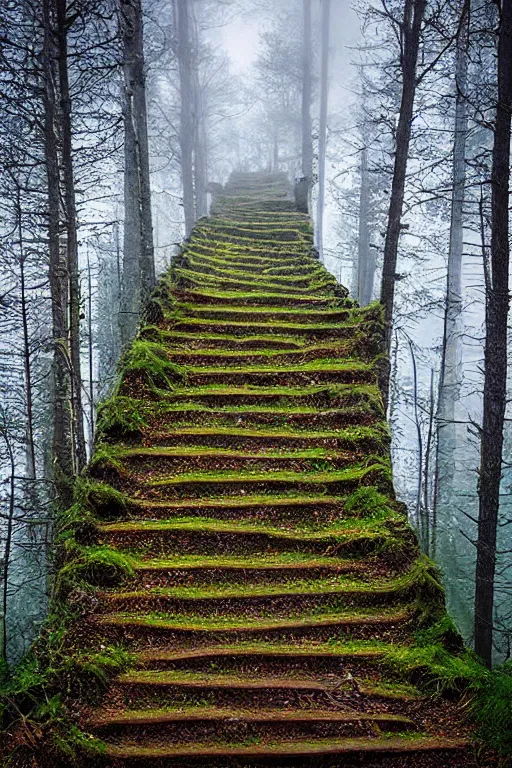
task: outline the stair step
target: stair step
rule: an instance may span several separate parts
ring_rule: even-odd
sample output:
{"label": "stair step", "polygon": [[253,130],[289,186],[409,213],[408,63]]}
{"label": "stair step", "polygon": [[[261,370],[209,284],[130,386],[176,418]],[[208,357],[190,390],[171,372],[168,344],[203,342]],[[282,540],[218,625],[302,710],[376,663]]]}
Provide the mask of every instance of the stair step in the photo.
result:
{"label": "stair step", "polygon": [[148,615],[114,614],[100,615],[95,619],[98,626],[111,633],[114,639],[118,637],[144,643],[150,642],[153,648],[160,648],[162,643],[168,648],[171,641],[177,649],[182,642],[196,644],[206,640],[212,645],[235,641],[262,639],[283,641],[290,639],[325,641],[335,639],[366,640],[370,639],[388,642],[400,642],[408,638],[413,630],[414,612],[412,608],[404,607],[400,609],[387,609],[371,610],[361,613],[317,615],[285,619],[251,619],[246,617],[236,620],[230,617],[225,618],[183,617],[163,617]]}
{"label": "stair step", "polygon": [[138,447],[115,451],[110,461],[100,459],[91,466],[90,474],[94,477],[108,481],[113,469],[113,461],[118,470],[130,472],[136,481],[142,480],[145,484],[171,480],[174,477],[183,477],[183,473],[220,473],[224,472],[255,473],[267,472],[275,474],[287,472],[311,472],[320,468],[324,471],[330,469],[343,470],[361,461],[362,455],[360,451],[337,451],[320,448],[305,449],[288,452],[276,450],[249,452],[197,445],[190,440],[187,445],[174,447],[154,447],[150,448]]}
{"label": "stair step", "polygon": [[[232,743],[224,745],[194,744],[165,746],[157,745],[108,747],[107,752],[112,758],[123,760],[134,766],[149,764],[169,764],[192,766],[209,764],[221,766],[240,765],[240,760],[249,760],[256,765],[272,763],[282,768],[286,766],[297,766],[297,760],[301,761],[300,766],[319,765],[319,760],[328,759],[328,763],[320,764],[350,768],[361,765],[361,759],[368,768],[399,766],[396,762],[384,764],[382,760],[389,757],[393,761],[402,759],[412,760],[417,756],[421,759],[415,764],[408,761],[407,766],[411,768],[425,766],[424,757],[432,756],[433,762],[427,763],[427,767],[450,768],[457,765],[468,766],[467,762],[453,762],[459,752],[465,761],[469,744],[465,739],[446,739],[433,737],[413,738],[396,738],[347,739],[320,741],[305,744],[295,741],[281,741],[269,744],[236,745]],[[380,760],[377,764],[368,760]]]}
{"label": "stair step", "polygon": [[377,736],[381,730],[388,732],[414,732],[416,728],[414,723],[409,717],[386,713],[340,712],[317,710],[307,712],[299,710],[265,711],[253,711],[244,709],[196,707],[171,710],[132,710],[116,713],[99,714],[88,723],[100,737],[119,741],[129,735],[131,741],[141,739],[145,742],[164,738],[177,742],[208,740],[215,744],[220,742],[255,739],[267,740],[282,737],[301,739],[318,737],[327,738]]}
{"label": "stair step", "polygon": [[195,349],[183,350],[169,348],[168,353],[169,358],[176,364],[186,366],[202,366],[206,367],[223,365],[229,368],[238,367],[245,368],[251,366],[272,366],[278,371],[281,367],[317,361],[328,358],[347,359],[354,350],[354,340],[348,340],[342,343],[307,345],[297,350],[229,350]]}
{"label": "stair step", "polygon": [[[220,582],[263,584],[305,578],[331,578],[344,574],[356,575],[363,580],[368,580],[376,571],[376,563],[369,560],[342,559],[334,557],[319,557],[313,558],[295,553],[288,553],[284,555],[265,555],[259,552],[256,557],[231,556],[184,556],[155,560],[144,560],[135,565],[137,577],[140,583],[165,586],[171,583],[174,586],[213,584]],[[387,569],[380,567],[378,571],[381,575]]]}
{"label": "stair step", "polygon": [[181,303],[178,307],[189,322],[193,317],[197,320],[250,324],[252,327],[264,324],[271,324],[278,329],[284,325],[289,325],[294,329],[304,329],[304,326],[312,326],[327,327],[341,332],[344,328],[355,334],[358,327],[357,323],[350,322],[351,310],[341,308],[333,309],[328,308],[318,309],[306,307],[301,309],[282,307],[271,308],[258,306],[249,306],[245,303],[241,305],[222,306]]}
{"label": "stair step", "polygon": [[196,498],[205,494],[210,496],[251,495],[269,495],[273,493],[314,494],[346,495],[352,492],[361,484],[377,486],[380,490],[391,492],[391,483],[387,469],[383,465],[375,463],[366,467],[351,467],[346,469],[323,472],[286,471],[261,472],[221,471],[210,473],[181,474],[175,477],[147,481],[139,486],[140,492],[148,499]]}
{"label": "stair step", "polygon": [[188,379],[192,387],[213,384],[255,384],[269,386],[282,384],[285,379],[289,385],[314,385],[330,383],[345,384],[351,383],[355,385],[375,383],[376,375],[372,366],[361,361],[345,362],[341,363],[323,360],[319,360],[311,363],[283,366],[279,368],[258,365],[236,368],[224,366],[220,367],[191,367],[188,372]]}
{"label": "stair step", "polygon": [[323,496],[247,497],[219,497],[215,500],[205,499],[187,499],[180,501],[149,501],[130,498],[130,507],[138,518],[165,519],[172,519],[176,517],[202,517],[206,515],[212,519],[231,520],[238,520],[241,516],[248,521],[267,521],[304,519],[317,520],[321,522],[333,522],[346,516],[343,512],[343,500],[332,497]]}
{"label": "stair step", "polygon": [[206,305],[232,305],[239,306],[246,298],[253,306],[266,306],[278,309],[287,305],[294,307],[301,306],[305,308],[323,307],[330,308],[340,301],[330,296],[325,296],[297,294],[277,294],[270,292],[253,290],[244,295],[243,291],[225,291],[196,287],[198,288],[177,289],[174,294],[178,302],[187,302]]}
{"label": "stair step", "polygon": [[165,430],[151,436],[153,446],[162,445],[175,447],[193,444],[199,447],[226,448],[236,445],[239,450],[252,451],[277,451],[304,450],[315,447],[334,452],[348,450],[374,455],[381,453],[388,447],[388,437],[387,428],[371,427],[358,427],[335,431],[315,431],[305,432],[283,431],[268,429],[256,429],[249,427],[208,427],[204,426],[186,427],[169,431]]}

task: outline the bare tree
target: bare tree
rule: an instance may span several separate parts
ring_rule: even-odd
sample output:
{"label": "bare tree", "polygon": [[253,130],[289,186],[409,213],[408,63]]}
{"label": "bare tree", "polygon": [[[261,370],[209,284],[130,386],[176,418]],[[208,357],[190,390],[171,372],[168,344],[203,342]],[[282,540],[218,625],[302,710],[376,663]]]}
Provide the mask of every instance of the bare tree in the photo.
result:
{"label": "bare tree", "polygon": [[[389,353],[391,346],[391,331],[393,316],[396,270],[406,178],[414,103],[417,83],[417,67],[421,30],[427,4],[427,0],[405,0],[402,19],[398,22],[393,18],[393,23],[397,24],[400,40],[400,65],[402,76],[402,95],[397,129],[394,168],[385,243],[381,293],[381,301],[384,307],[386,327],[386,346]],[[387,375],[383,377],[383,395],[386,405],[388,400],[389,370]]]}
{"label": "bare tree", "polygon": [[61,254],[60,233],[60,173],[56,127],[57,95],[55,89],[53,19],[52,0],[43,0],[42,12],[43,30],[44,35],[42,57],[44,121],[44,149],[48,202],[47,223],[49,258],[49,276],[52,310],[53,368],[53,404],[52,471],[61,499],[65,502],[69,495],[69,478],[74,474],[74,454],[71,436],[71,419],[68,405],[71,387],[68,362],[67,345],[68,330],[67,321],[68,283],[67,265]]}
{"label": "bare tree", "polygon": [[65,238],[69,293],[69,360],[71,371],[73,414],[73,429],[77,470],[82,471],[87,461],[84,428],[84,415],[82,401],[80,347],[80,323],[81,311],[80,280],[78,262],[77,216],[73,161],[71,101],[68,66],[68,46],[67,41],[69,28],[73,23],[73,16],[68,14],[67,0],[56,0],[56,32],[58,55],[58,73],[60,109],[56,114],[61,137],[62,168]]}
{"label": "bare tree", "polygon": [[322,30],[321,57],[320,100],[319,150],[318,187],[316,226],[316,242],[320,257],[323,262],[323,229],[325,194],[325,176],[328,108],[329,84],[329,62],[330,0],[322,0],[322,19],[321,26]]}
{"label": "bare tree", "polygon": [[125,346],[134,335],[141,305],[155,285],[155,270],[151,200],[146,95],[146,82],[143,43],[143,28],[141,0],[119,0],[120,32],[123,50],[123,100],[125,172],[124,186],[125,219],[124,228],[123,273],[123,290],[121,320],[122,341]]}
{"label": "bare tree", "polygon": [[175,15],[177,31],[177,48],[180,84],[180,145],[184,211],[186,236],[190,235],[195,220],[193,161],[194,128],[192,118],[192,101],[193,95],[190,26],[189,2],[185,0],[175,0]]}
{"label": "bare tree", "polygon": [[312,17],[311,0],[303,0],[303,15],[302,72],[303,79],[302,84],[302,118],[301,122],[302,142],[302,174],[304,178],[308,179],[311,185],[313,174],[313,150],[312,129],[311,112],[312,90]]}
{"label": "bare tree", "polygon": [[464,207],[466,187],[466,146],[468,134],[467,83],[469,28],[469,11],[468,0],[463,0],[461,11],[462,19],[456,45],[455,84],[456,95],[452,176],[453,180],[445,310],[442,355],[438,391],[438,408],[436,418],[437,445],[436,450],[436,472],[434,502],[434,552],[437,533],[436,529],[438,505],[453,486],[454,471],[454,455],[456,438],[455,415],[455,405],[459,397],[460,381],[462,294],[462,276]]}
{"label": "bare tree", "polygon": [[495,583],[497,532],[500,504],[500,489],[502,469],[503,436],[506,402],[507,370],[507,325],[509,305],[509,264],[510,258],[509,235],[510,159],[512,101],[512,0],[501,0],[498,51],[498,91],[494,135],[492,175],[492,223],[491,252],[486,294],[486,334],[484,360],[485,366],[479,486],[479,507],[475,597],[475,650],[489,668],[492,664],[494,591]]}

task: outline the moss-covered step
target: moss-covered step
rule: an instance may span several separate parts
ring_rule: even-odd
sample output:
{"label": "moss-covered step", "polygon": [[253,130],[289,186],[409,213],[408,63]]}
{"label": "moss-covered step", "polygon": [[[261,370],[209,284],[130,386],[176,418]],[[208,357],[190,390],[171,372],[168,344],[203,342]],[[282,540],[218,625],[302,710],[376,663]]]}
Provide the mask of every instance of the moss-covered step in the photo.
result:
{"label": "moss-covered step", "polygon": [[207,673],[213,670],[220,672],[231,672],[242,671],[247,674],[282,677],[294,670],[298,671],[302,674],[332,674],[345,679],[355,675],[360,678],[377,675],[392,647],[383,643],[369,642],[355,642],[343,644],[304,642],[285,643],[260,641],[256,643],[248,643],[240,642],[223,646],[198,645],[194,650],[185,651],[149,649],[140,653],[136,656],[135,668],[150,670],[188,670]]}
{"label": "moss-covered step", "polygon": [[402,602],[422,598],[423,594],[430,586],[426,581],[429,574],[414,566],[409,571],[400,576],[387,579],[380,578],[379,583],[369,583],[338,574],[320,577],[309,574],[286,583],[280,583],[277,572],[273,584],[254,584],[246,574],[245,583],[172,586],[157,586],[152,584],[150,576],[143,588],[111,590],[103,593],[101,610],[105,612],[118,611],[133,612],[139,610],[145,613],[167,612],[176,613],[192,611],[197,616],[223,615],[228,616],[260,616],[264,618],[271,613],[275,617],[287,618],[302,614],[308,610],[325,611],[329,609],[339,610],[354,606],[359,607],[387,605],[398,605]]}
{"label": "moss-covered step", "polygon": [[102,540],[112,546],[155,554],[185,552],[191,554],[213,554],[218,551],[233,554],[268,552],[301,552],[320,555],[333,553],[346,557],[383,552],[390,547],[389,557],[402,551],[402,561],[407,562],[414,550],[410,541],[395,538],[394,528],[398,529],[398,520],[351,520],[312,530],[296,528],[287,529],[241,521],[235,522],[193,517],[165,521],[141,520],[100,524]]}
{"label": "moss-covered step", "polygon": [[[263,521],[284,524],[295,524],[304,521],[315,521],[319,524],[331,523],[354,516],[362,516],[366,511],[364,505],[346,504],[343,497],[330,496],[300,495],[290,495],[218,497],[214,499],[208,498],[158,501],[128,498],[131,517],[142,519],[172,519],[178,517],[208,517],[212,519],[231,520]],[[129,513],[125,507],[120,513],[125,516]]]}
{"label": "moss-covered step", "polygon": [[351,451],[358,453],[377,455],[386,451],[389,444],[389,434],[386,425],[378,424],[373,426],[351,427],[337,430],[321,431],[310,430],[294,431],[293,429],[283,430],[267,428],[204,426],[183,427],[176,429],[167,429],[162,425],[161,430],[152,436],[153,445],[164,444],[168,446],[181,446],[193,444],[197,446],[206,446],[226,449],[230,446],[236,446],[238,450],[251,451],[289,451],[293,449],[321,448],[325,451]]}
{"label": "moss-covered step", "polygon": [[[189,251],[186,260],[187,268],[195,273],[214,277],[220,280],[227,279],[253,282],[255,277],[249,266],[243,267],[239,262],[217,259],[206,260]],[[308,288],[311,283],[322,279],[323,276],[317,265],[306,266],[296,269],[288,268],[283,271],[275,267],[271,269],[261,266],[258,272],[258,280],[262,282],[265,277],[271,285],[280,285],[288,288],[292,291],[296,288]]]}
{"label": "moss-covered step", "polygon": [[239,306],[247,302],[254,307],[263,306],[275,308],[284,307],[323,308],[331,308],[339,307],[341,303],[340,298],[329,295],[316,296],[309,294],[276,293],[266,290],[229,291],[203,287],[191,288],[177,286],[174,294],[177,301],[185,303],[208,305]]}
{"label": "moss-covered step", "polygon": [[134,562],[135,576],[128,581],[131,587],[147,588],[155,586],[164,587],[191,586],[195,587],[216,584],[231,585],[235,584],[266,585],[289,584],[299,582],[313,585],[317,579],[329,580],[332,586],[342,576],[348,576],[366,583],[386,574],[386,568],[378,558],[368,558],[350,559],[333,556],[319,556],[313,557],[302,553],[289,552],[278,554],[258,553],[252,556],[223,556],[185,555],[155,559],[141,559]]}
{"label": "moss-covered step", "polygon": [[273,335],[266,333],[255,333],[245,336],[232,335],[216,332],[205,331],[203,327],[195,331],[182,330],[173,328],[171,331],[160,332],[159,338],[174,349],[185,349],[189,350],[200,349],[216,349],[249,350],[265,349],[278,350],[299,350],[307,343],[308,339],[303,337],[296,337]]}
{"label": "moss-covered step", "polygon": [[262,639],[270,641],[299,641],[308,640],[320,642],[351,640],[371,640],[392,643],[398,643],[410,640],[419,623],[421,613],[416,605],[405,605],[398,608],[368,608],[361,612],[354,608],[337,614],[332,609],[326,613],[317,612],[290,618],[265,618],[236,617],[207,618],[193,614],[179,615],[164,614],[118,613],[99,615],[93,618],[101,638],[111,642],[131,639],[134,649],[157,648],[193,648],[206,642],[213,647],[227,643],[253,641]]}
{"label": "moss-covered step", "polygon": [[[255,279],[218,278],[212,275],[208,275],[193,271],[193,269],[175,268],[175,278],[182,289],[197,290],[203,288],[207,290],[234,291],[247,292],[255,289],[264,292],[268,292],[268,296],[290,298],[291,295],[304,296],[308,301],[312,298],[321,298],[321,293],[328,294],[328,288],[334,289],[333,281],[326,277],[321,280],[311,282],[307,285],[290,284],[289,286],[262,279]],[[332,291],[333,296],[337,295]]]}
{"label": "moss-covered step", "polygon": [[260,305],[256,302],[250,304],[241,302],[230,304],[204,304],[192,301],[180,301],[177,306],[181,313],[190,317],[203,317],[222,321],[239,322],[272,323],[285,323],[297,325],[307,324],[332,325],[338,325],[349,322],[353,323],[363,317],[342,306],[335,307],[329,306],[303,306],[299,305],[292,308],[285,306],[270,306]]}
{"label": "moss-covered step", "polygon": [[[290,366],[296,363],[305,363],[328,359],[350,359],[356,352],[360,343],[359,338],[354,337],[343,341],[308,344],[296,351],[264,349],[254,351],[246,350],[242,351],[234,350],[169,350],[169,358],[178,365],[195,367],[202,366],[206,367],[223,365],[230,368],[234,367],[265,366],[272,365],[278,368],[285,366]],[[364,352],[360,357],[364,359]]]}
{"label": "moss-covered step", "polygon": [[143,447],[112,449],[106,447],[90,467],[89,474],[96,478],[108,481],[112,479],[121,480],[126,477],[127,482],[155,482],[187,473],[212,472],[234,472],[247,473],[254,471],[258,473],[267,472],[271,473],[300,472],[309,473],[316,470],[345,469],[362,461],[363,454],[354,450],[337,451],[323,448],[313,448],[289,451],[268,449],[253,452],[196,445],[190,440],[187,445],[174,447]]}
{"label": "moss-covered step", "polygon": [[335,360],[319,359],[309,363],[290,365],[284,365],[278,368],[270,365],[258,365],[241,367],[217,366],[191,366],[187,371],[188,380],[191,386],[253,384],[263,386],[278,386],[286,382],[293,385],[315,385],[329,383],[351,383],[355,385],[370,384],[375,383],[376,375],[374,369],[370,364],[357,360],[340,362]]}
{"label": "moss-covered step", "polygon": [[435,737],[389,737],[383,736],[375,738],[314,740],[307,743],[296,741],[279,741],[266,744],[253,744],[230,742],[223,745],[213,745],[206,742],[163,747],[159,744],[142,746],[124,745],[107,749],[112,758],[123,761],[123,765],[133,768],[143,765],[199,767],[208,765],[213,767],[278,765],[282,768],[291,768],[320,766],[324,768],[358,768],[362,765],[372,768],[397,768],[401,765],[411,768],[467,768],[472,765],[468,739]]}
{"label": "moss-covered step", "polygon": [[370,679],[341,679],[334,677],[288,675],[282,678],[275,676],[254,678],[251,674],[210,672],[206,673],[174,671],[133,671],[118,677],[113,688],[118,690],[128,707],[168,705],[174,700],[183,706],[191,705],[206,701],[217,707],[270,707],[280,710],[287,707],[304,707],[308,701],[310,706],[335,711],[347,707],[354,698],[354,687],[359,691],[361,710],[375,713],[385,705],[390,713],[401,711],[406,717],[419,697],[419,692],[410,686]]}
{"label": "moss-covered step", "polygon": [[[163,500],[168,499],[228,496],[290,494],[320,494],[346,495],[352,492],[360,485],[376,486],[380,491],[389,492],[391,480],[388,467],[379,462],[375,462],[368,465],[351,467],[344,470],[332,470],[327,466],[324,471],[313,472],[293,471],[254,472],[230,471],[184,473],[174,477],[152,480],[126,475],[136,496],[150,500]],[[114,485],[123,483],[123,474],[115,471],[111,480]]]}
{"label": "moss-covered step", "polygon": [[[291,386],[281,385],[265,387],[248,385],[232,386],[219,386],[211,385],[199,387],[176,388],[166,396],[167,403],[176,403],[190,401],[199,402],[205,405],[255,406],[262,405],[276,410],[286,408],[291,411],[309,406],[311,413],[337,408],[363,407],[370,413],[383,416],[382,400],[376,385],[373,383],[364,385],[347,384]],[[148,405],[140,401],[132,404],[140,411]],[[129,402],[122,402],[123,410],[132,407]]]}
{"label": "moss-covered step", "polygon": [[172,322],[171,331],[191,334],[198,338],[207,338],[211,335],[223,335],[239,339],[239,344],[245,339],[253,337],[269,337],[273,341],[280,339],[302,345],[308,342],[312,343],[316,340],[336,340],[340,341],[354,338],[357,334],[359,329],[356,325],[336,324],[293,323],[267,319],[262,323],[258,312],[254,317],[247,312],[239,315],[244,319],[235,320],[228,316],[223,320],[213,318],[209,315],[205,318],[201,312],[198,317],[189,317],[185,314],[178,320]]}
{"label": "moss-covered step", "polygon": [[381,731],[406,733],[415,731],[417,727],[411,719],[403,715],[371,713],[337,712],[318,710],[306,712],[299,710],[265,711],[215,707],[190,708],[155,710],[132,710],[96,716],[91,725],[99,736],[108,736],[110,742],[117,742],[126,737],[137,740],[142,744],[150,740],[157,741],[163,737],[171,741],[208,741],[212,743],[220,743],[232,740],[273,740],[286,734],[287,738],[302,740],[318,737],[331,738],[377,736]]}

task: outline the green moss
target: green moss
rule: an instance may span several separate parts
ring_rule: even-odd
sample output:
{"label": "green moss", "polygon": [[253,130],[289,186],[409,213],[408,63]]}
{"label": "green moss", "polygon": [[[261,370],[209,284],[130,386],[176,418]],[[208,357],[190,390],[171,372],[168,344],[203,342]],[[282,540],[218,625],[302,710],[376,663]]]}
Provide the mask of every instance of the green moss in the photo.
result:
{"label": "green moss", "polygon": [[490,673],[483,673],[482,668],[474,673],[474,685],[476,693],[472,708],[477,727],[477,735],[485,744],[493,748],[506,759],[512,759],[512,662],[508,662],[497,667]]}
{"label": "green moss", "polygon": [[151,324],[156,324],[161,322],[166,318],[175,316],[176,312],[176,301],[172,294],[172,288],[169,273],[161,278],[152,293],[143,309],[142,315],[145,322]]}
{"label": "green moss", "polygon": [[178,383],[182,384],[186,378],[186,369],[171,362],[165,347],[159,344],[140,339],[136,339],[124,355],[121,365],[121,390],[125,384],[133,384],[142,385],[155,392],[162,389],[173,389]]}
{"label": "green moss", "polygon": [[346,511],[355,516],[373,517],[381,515],[390,509],[390,503],[389,498],[382,493],[374,486],[367,486],[359,488],[347,497],[345,501],[345,507]]}
{"label": "green moss", "polygon": [[144,400],[113,394],[115,395],[103,403],[98,407],[96,434],[99,440],[108,440],[141,438],[147,425],[146,407]]}
{"label": "green moss", "polygon": [[5,768],[26,765],[34,765],[34,749],[43,760],[37,764],[63,768],[99,765],[106,748],[101,741],[79,729],[70,714],[68,698],[79,701],[81,705],[98,702],[113,676],[126,672],[135,661],[135,657],[119,646],[105,646],[98,652],[72,651],[63,643],[65,629],[55,617],[50,617],[38,641],[12,674],[4,676],[0,683],[0,719],[4,725],[14,723],[8,732],[12,738],[5,738],[0,747],[0,762]]}
{"label": "green moss", "polygon": [[74,548],[67,562],[59,572],[57,578],[56,589],[62,594],[85,584],[93,586],[114,586],[123,583],[135,574],[135,560],[131,556],[104,545],[97,545],[89,547],[78,547]]}

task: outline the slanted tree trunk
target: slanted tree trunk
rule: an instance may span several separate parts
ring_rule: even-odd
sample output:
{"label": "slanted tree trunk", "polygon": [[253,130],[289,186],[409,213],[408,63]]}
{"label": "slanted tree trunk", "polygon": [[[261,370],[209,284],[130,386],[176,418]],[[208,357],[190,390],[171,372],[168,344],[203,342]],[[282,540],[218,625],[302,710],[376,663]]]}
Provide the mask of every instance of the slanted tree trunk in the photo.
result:
{"label": "slanted tree trunk", "polygon": [[192,77],[189,4],[190,0],[175,0],[176,4],[177,36],[177,47],[180,83],[180,146],[184,212],[186,236],[190,234],[196,218],[194,199],[193,158],[194,139],[192,113]]}
{"label": "slanted tree trunk", "polygon": [[73,427],[75,451],[78,472],[84,468],[87,460],[85,443],[80,352],[80,322],[81,310],[80,281],[78,257],[77,218],[73,164],[71,102],[69,83],[67,39],[69,25],[67,0],[56,0],[56,27],[58,51],[58,64],[60,103],[59,121],[61,130],[62,152],[62,167],[64,219],[66,238],[66,253],[69,283],[69,344],[72,387]]}
{"label": "slanted tree trunk", "polygon": [[492,173],[492,222],[490,278],[486,298],[486,334],[484,358],[484,385],[479,486],[479,501],[475,601],[475,650],[489,668],[492,662],[494,590],[497,534],[500,503],[500,490],[502,466],[503,433],[506,402],[507,367],[507,324],[509,305],[509,223],[511,122],[512,108],[512,0],[502,0],[498,48],[498,98],[495,122]]}
{"label": "slanted tree trunk", "polygon": [[438,390],[438,405],[436,419],[437,442],[432,543],[434,556],[438,531],[439,515],[439,506],[449,504],[448,494],[453,487],[455,472],[455,446],[456,442],[455,405],[459,398],[460,380],[462,290],[463,228],[466,177],[466,149],[468,126],[466,95],[467,85],[467,48],[469,36],[469,11],[467,0],[463,0],[463,17],[457,42],[456,55],[456,73],[455,77],[456,99],[453,158],[453,185],[451,207],[450,240],[449,246],[442,357]]}
{"label": "slanted tree trunk", "polygon": [[[401,45],[400,63],[402,75],[402,95],[396,137],[395,159],[384,251],[381,298],[384,309],[386,328],[386,347],[389,354],[391,346],[396,270],[405,188],[414,103],[417,81],[417,65],[421,31],[427,0],[405,0],[403,20],[400,25]],[[382,379],[383,395],[384,401],[387,405],[389,390],[389,369]]]}
{"label": "slanted tree trunk", "polygon": [[142,10],[140,0],[119,0],[119,25],[123,48],[123,109],[124,131],[124,229],[122,294],[120,318],[120,326],[122,346],[126,347],[135,334],[139,318],[140,308],[155,284],[155,271],[151,200],[144,57],[143,46]]}
{"label": "slanted tree trunk", "polygon": [[301,122],[302,144],[302,174],[304,178],[308,179],[311,185],[313,174],[313,150],[312,129],[311,112],[312,90],[312,23],[311,0],[303,0],[303,40],[302,63],[303,72],[302,95],[302,118]]}
{"label": "slanted tree trunk", "polygon": [[56,102],[54,62],[56,58],[53,33],[54,17],[52,0],[42,0],[43,42],[42,70],[44,114],[44,154],[47,183],[48,205],[47,223],[49,256],[49,279],[51,299],[53,356],[52,367],[52,397],[53,401],[52,434],[52,477],[58,494],[64,506],[71,500],[70,481],[74,473],[74,463],[69,402],[71,388],[68,361],[68,332],[67,315],[68,287],[67,264],[61,253],[60,232],[60,182],[58,148],[58,139],[56,131]]}
{"label": "slanted tree trunk", "polygon": [[320,258],[323,262],[323,229],[325,194],[325,176],[328,108],[329,84],[329,48],[330,0],[322,0],[322,44],[321,51],[322,55],[321,66],[320,97],[319,151],[318,182],[317,214],[316,221],[316,242]]}

